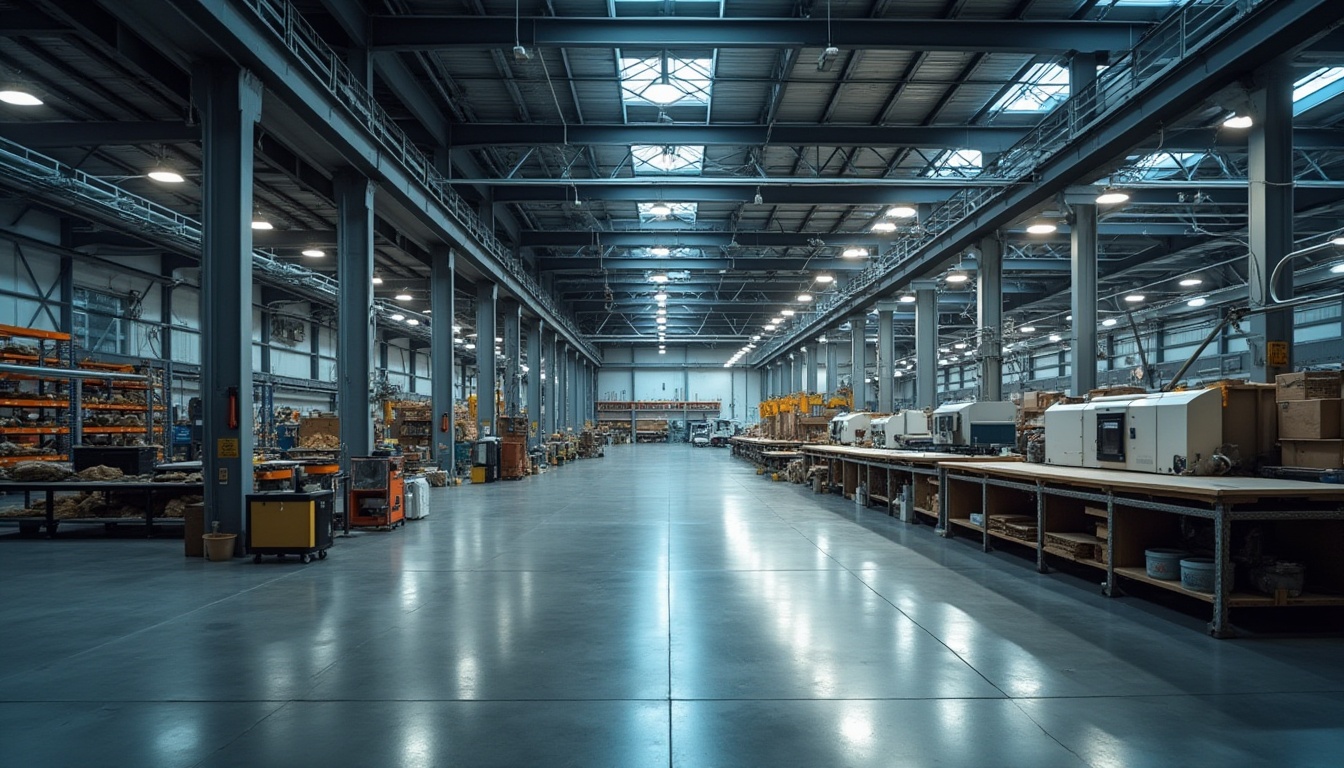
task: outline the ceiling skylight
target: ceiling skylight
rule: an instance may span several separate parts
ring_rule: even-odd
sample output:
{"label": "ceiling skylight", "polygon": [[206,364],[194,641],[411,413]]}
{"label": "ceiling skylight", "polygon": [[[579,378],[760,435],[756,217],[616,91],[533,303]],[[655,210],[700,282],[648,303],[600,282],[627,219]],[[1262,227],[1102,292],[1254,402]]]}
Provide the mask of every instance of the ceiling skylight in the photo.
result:
{"label": "ceiling skylight", "polygon": [[631,145],[632,169],[636,175],[665,175],[670,174],[697,175],[701,173],[704,159],[704,147],[688,145]]}
{"label": "ceiling skylight", "polygon": [[1162,179],[1176,177],[1191,177],[1200,163],[1207,154],[1200,152],[1175,152],[1161,151],[1144,156],[1133,163],[1141,179]]}
{"label": "ceiling skylight", "polygon": [[983,156],[981,151],[972,149],[950,149],[939,154],[924,173],[925,177],[942,178],[971,178],[976,176],[983,170]]}
{"label": "ceiling skylight", "polygon": [[1318,106],[1340,95],[1344,90],[1344,67],[1324,67],[1316,70],[1295,82],[1293,91],[1294,113],[1296,115]]}
{"label": "ceiling skylight", "polygon": [[1069,95],[1069,72],[1065,67],[1052,63],[1039,63],[1030,67],[1024,75],[1005,94],[992,108],[991,113],[1008,112],[1048,112],[1066,100]]}
{"label": "ceiling skylight", "polygon": [[621,57],[620,62],[623,101],[627,104],[651,104],[661,107],[676,105],[703,105],[709,103],[712,80],[713,60],[709,58],[694,58],[688,59],[667,55],[644,57]]}
{"label": "ceiling skylight", "polygon": [[658,221],[679,221],[689,223],[695,223],[698,208],[698,204],[694,202],[639,202],[637,207],[641,222],[646,223]]}

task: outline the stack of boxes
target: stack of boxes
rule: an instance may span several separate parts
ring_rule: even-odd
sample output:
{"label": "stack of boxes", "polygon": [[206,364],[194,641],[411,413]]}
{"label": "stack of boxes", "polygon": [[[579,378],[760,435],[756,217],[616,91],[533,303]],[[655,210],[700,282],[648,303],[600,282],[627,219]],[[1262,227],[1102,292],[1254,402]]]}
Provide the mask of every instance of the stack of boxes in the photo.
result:
{"label": "stack of boxes", "polygon": [[1279,437],[1282,449],[1282,465],[1289,466],[1324,469],[1340,469],[1344,464],[1344,413],[1342,406],[1341,373],[1337,371],[1307,371],[1280,375],[1276,379],[1276,400],[1278,408]]}

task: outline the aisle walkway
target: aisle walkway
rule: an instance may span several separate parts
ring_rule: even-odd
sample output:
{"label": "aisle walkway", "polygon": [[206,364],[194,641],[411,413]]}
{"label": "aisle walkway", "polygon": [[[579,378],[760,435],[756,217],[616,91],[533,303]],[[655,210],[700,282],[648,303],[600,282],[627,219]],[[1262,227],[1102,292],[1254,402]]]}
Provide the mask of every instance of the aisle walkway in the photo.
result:
{"label": "aisle walkway", "polygon": [[763,478],[722,450],[644,444],[610,448],[606,459],[585,461],[522,482],[436,491],[434,516],[393,533],[365,533],[339,543],[325,563],[210,564],[182,559],[180,541],[0,541],[0,765],[29,766],[772,766],[1337,765],[1344,743],[1344,642],[1338,639],[1212,640],[1195,619],[1133,599],[1107,599],[1080,578],[1038,575],[1024,558],[982,552],[843,500]]}

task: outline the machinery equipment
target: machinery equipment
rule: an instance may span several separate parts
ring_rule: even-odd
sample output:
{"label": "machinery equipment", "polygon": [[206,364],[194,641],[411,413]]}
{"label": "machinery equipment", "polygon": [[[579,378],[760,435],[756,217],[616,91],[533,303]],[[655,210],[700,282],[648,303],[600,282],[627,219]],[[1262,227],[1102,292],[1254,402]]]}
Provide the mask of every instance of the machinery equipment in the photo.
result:
{"label": "machinery equipment", "polygon": [[693,446],[698,447],[708,447],[711,443],[711,425],[707,422],[697,422],[692,424],[690,441]]}
{"label": "machinery equipment", "polygon": [[1116,469],[1163,474],[1218,475],[1228,473],[1237,463],[1237,457],[1223,443],[1222,393],[1217,389],[1100,398],[1081,406],[1055,405],[1046,411],[1046,463],[1093,468]]}
{"label": "machinery equipment", "polygon": [[350,459],[351,473],[349,502],[347,506],[350,525],[354,527],[383,527],[392,528],[405,522],[404,481],[402,471],[402,456],[377,456],[372,457],[354,457]]}
{"label": "machinery equipment", "polygon": [[868,432],[869,438],[874,448],[897,448],[895,425],[890,423],[899,418],[895,415],[876,418],[871,420]]}
{"label": "machinery equipment", "polygon": [[406,501],[406,519],[422,519],[428,516],[430,506],[429,501],[429,485],[426,479],[422,477],[415,477],[405,481]]}
{"label": "machinery equipment", "polygon": [[731,438],[737,435],[739,431],[739,425],[730,419],[725,419],[719,418],[712,421],[712,430],[710,436],[710,445],[716,447],[727,447]]}
{"label": "machinery equipment", "polygon": [[303,564],[315,559],[324,559],[333,542],[332,529],[334,494],[327,490],[309,492],[278,492],[251,494],[247,496],[247,521],[246,548],[254,557],[254,562],[261,562],[264,555],[298,555]]}
{"label": "machinery equipment", "polygon": [[480,438],[473,446],[471,480],[473,484],[494,482],[499,479],[500,467],[501,439],[496,436]]}
{"label": "machinery equipment", "polygon": [[867,412],[859,412],[855,413],[844,413],[833,417],[830,423],[830,437],[833,444],[851,445],[863,439],[871,424],[872,414]]}
{"label": "machinery equipment", "polygon": [[935,410],[931,416],[932,428],[932,444],[936,446],[982,452],[1005,446],[1013,446],[1016,442],[1016,406],[1010,401],[984,401],[946,404]]}
{"label": "machinery equipment", "polygon": [[527,419],[523,417],[499,417],[498,422],[498,437],[494,438],[499,441],[499,479],[510,480],[521,479],[528,474],[526,441],[528,433]]}

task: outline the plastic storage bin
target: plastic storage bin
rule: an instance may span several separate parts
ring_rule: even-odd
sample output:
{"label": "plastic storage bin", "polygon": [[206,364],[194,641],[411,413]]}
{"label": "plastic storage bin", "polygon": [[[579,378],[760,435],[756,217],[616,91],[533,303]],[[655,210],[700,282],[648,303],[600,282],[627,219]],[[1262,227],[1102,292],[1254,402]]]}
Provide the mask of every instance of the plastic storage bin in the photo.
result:
{"label": "plastic storage bin", "polygon": [[1180,560],[1180,576],[1182,587],[1189,590],[1207,593],[1215,592],[1215,562],[1212,558],[1195,557]]}
{"label": "plastic storage bin", "polygon": [[1164,548],[1145,549],[1147,575],[1155,579],[1173,581],[1180,579],[1180,563],[1182,559],[1189,557],[1190,553],[1183,550]]}

